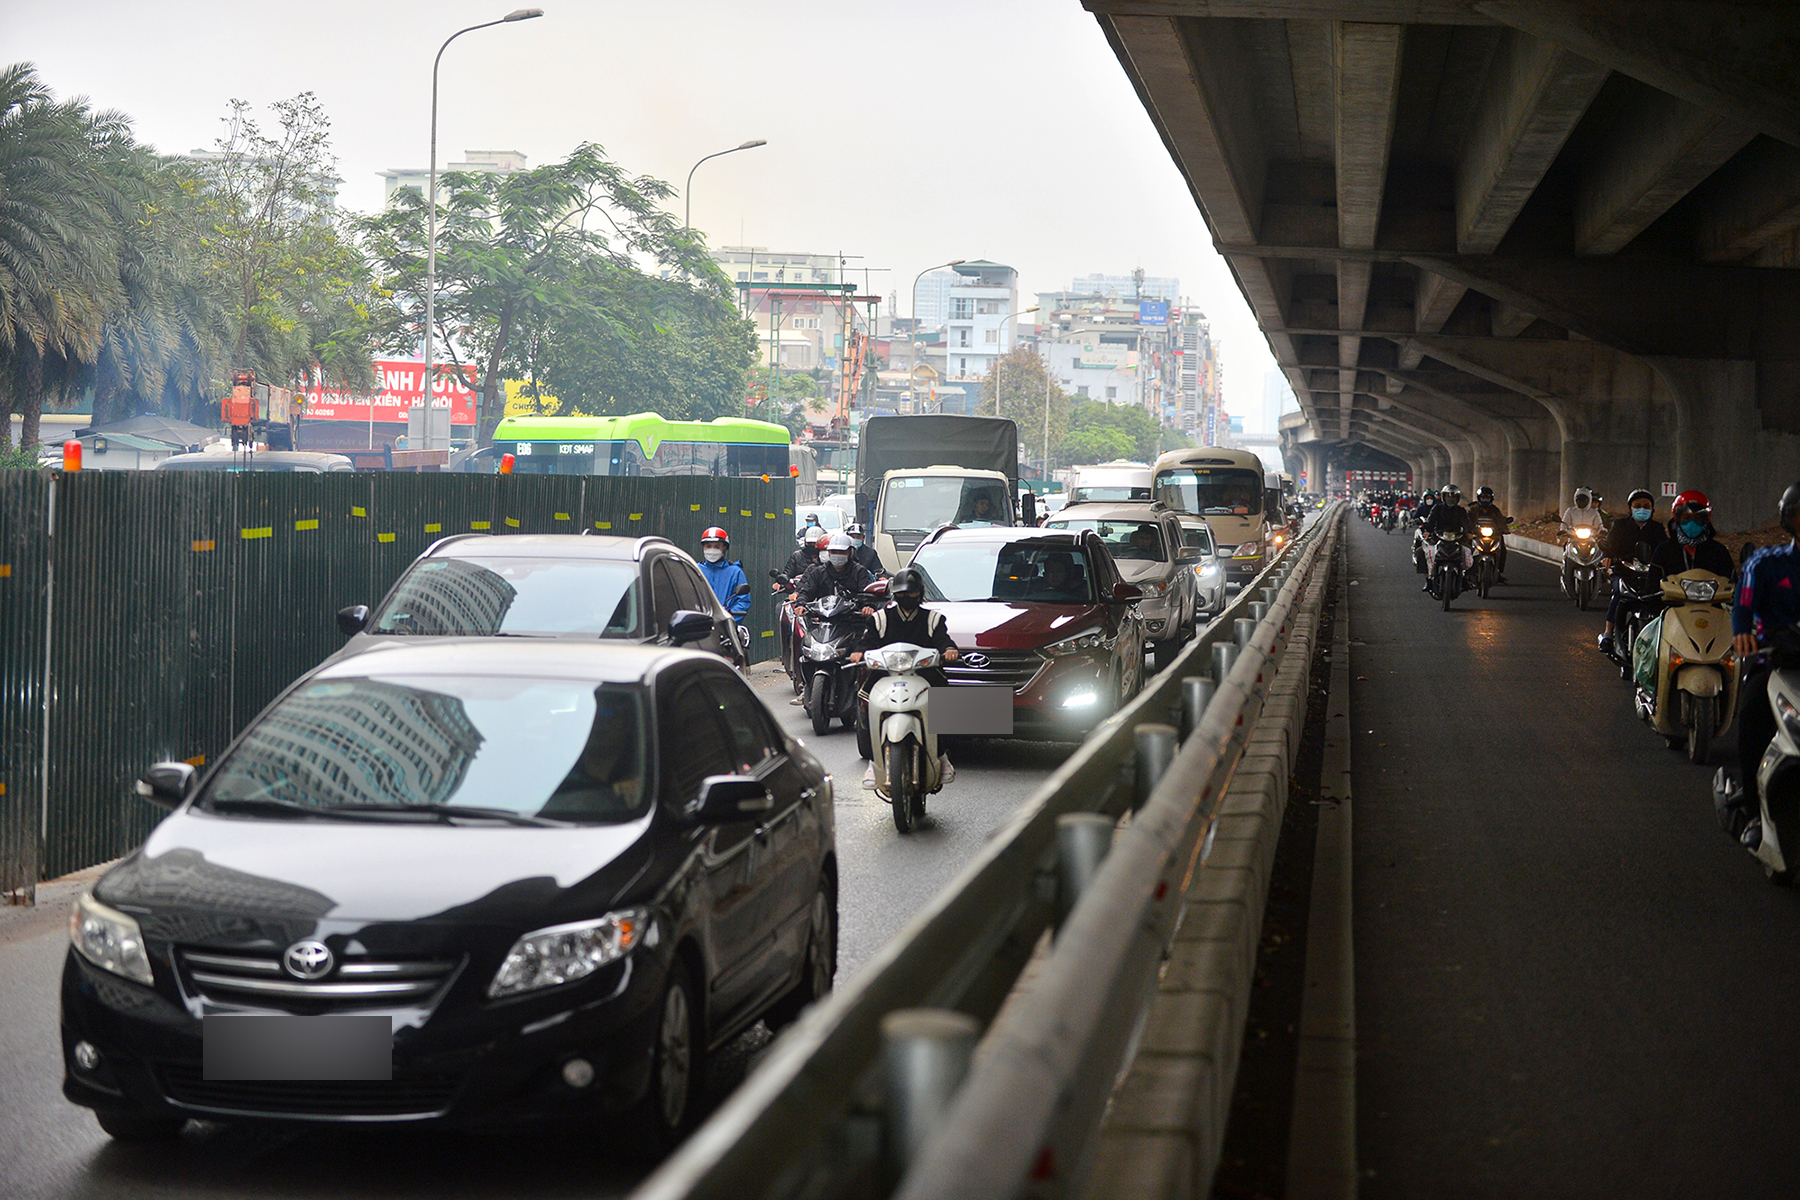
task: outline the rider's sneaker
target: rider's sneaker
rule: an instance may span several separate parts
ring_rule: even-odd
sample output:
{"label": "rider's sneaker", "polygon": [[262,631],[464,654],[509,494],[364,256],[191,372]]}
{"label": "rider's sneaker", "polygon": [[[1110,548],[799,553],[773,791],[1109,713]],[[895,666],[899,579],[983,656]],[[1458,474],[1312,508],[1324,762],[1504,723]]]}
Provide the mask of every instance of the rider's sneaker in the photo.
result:
{"label": "rider's sneaker", "polygon": [[805,701],[803,696],[796,695],[789,700],[789,706],[804,707]]}
{"label": "rider's sneaker", "polygon": [[1604,654],[1610,657],[1614,652],[1614,640],[1612,635],[1603,633],[1599,635],[1597,644],[1600,651]]}
{"label": "rider's sneaker", "polygon": [[940,771],[940,785],[947,785],[955,780],[955,769],[946,754],[941,754],[939,759]]}
{"label": "rider's sneaker", "polygon": [[1762,838],[1762,822],[1758,819],[1753,819],[1745,828],[1739,839],[1741,844],[1746,848],[1752,851],[1759,849]]}
{"label": "rider's sneaker", "polygon": [[861,782],[862,788],[866,790],[876,790],[876,783],[873,762],[866,769]]}

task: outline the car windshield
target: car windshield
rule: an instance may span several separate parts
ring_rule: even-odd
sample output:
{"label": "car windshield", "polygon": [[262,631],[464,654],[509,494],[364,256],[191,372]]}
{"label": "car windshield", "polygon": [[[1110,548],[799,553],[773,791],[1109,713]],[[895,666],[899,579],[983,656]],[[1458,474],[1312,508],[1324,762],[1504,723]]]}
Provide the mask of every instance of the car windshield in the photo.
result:
{"label": "car windshield", "polygon": [[1184,523],[1182,527],[1184,543],[1187,548],[1196,549],[1205,555],[1212,556],[1216,551],[1209,526],[1203,524],[1195,525],[1188,525]]}
{"label": "car windshield", "polygon": [[1254,516],[1261,512],[1264,492],[1261,473],[1241,468],[1216,468],[1180,466],[1158,472],[1156,479],[1157,498],[1175,510],[1201,515],[1227,515]]}
{"label": "car windshield", "polygon": [[370,631],[381,634],[439,636],[490,636],[498,634],[583,634],[625,638],[634,636],[638,623],[639,595],[637,564],[628,561],[535,559],[494,556],[429,558],[415,564],[395,589],[394,594],[370,624]]}
{"label": "car windshield", "polygon": [[921,548],[911,564],[924,575],[925,599],[944,601],[1029,601],[1043,603],[1092,604],[1092,576],[1085,553],[1070,542],[1021,541],[1008,543],[954,544],[938,543]]}
{"label": "car windshield", "polygon": [[229,753],[197,803],[230,811],[232,802],[262,802],[317,810],[459,806],[561,821],[608,824],[638,816],[646,804],[644,705],[636,688],[560,679],[396,675],[316,681],[302,686],[265,714]]}
{"label": "car windshield", "polygon": [[905,476],[890,481],[886,487],[881,528],[884,532],[926,533],[946,524],[973,526],[1009,524],[1009,510],[1004,487],[990,480],[953,477]]}
{"label": "car windshield", "polygon": [[1091,530],[1098,535],[1114,559],[1162,562],[1169,560],[1159,523],[1151,521],[1088,519],[1059,519],[1049,523],[1049,528],[1077,531]]}
{"label": "car windshield", "polygon": [[1092,503],[1146,501],[1152,499],[1152,488],[1147,484],[1136,486],[1079,486],[1072,489],[1070,495],[1070,503]]}

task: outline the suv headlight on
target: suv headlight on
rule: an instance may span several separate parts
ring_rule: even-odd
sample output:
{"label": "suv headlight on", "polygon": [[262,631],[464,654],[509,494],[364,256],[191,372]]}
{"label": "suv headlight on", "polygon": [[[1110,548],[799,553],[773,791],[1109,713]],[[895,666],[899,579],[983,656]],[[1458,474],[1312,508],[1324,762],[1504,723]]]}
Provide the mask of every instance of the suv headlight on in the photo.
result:
{"label": "suv headlight on", "polygon": [[110,972],[146,985],[153,985],[152,973],[139,925],[135,919],[98,901],[90,894],[83,894],[72,906],[69,922],[70,941],[76,952],[93,965]]}
{"label": "suv headlight on", "polygon": [[1041,653],[1053,657],[1057,657],[1105,648],[1109,644],[1102,630],[1091,630],[1087,632],[1050,644],[1042,648]]}
{"label": "suv headlight on", "polygon": [[508,953],[487,990],[488,998],[497,999],[570,983],[590,975],[600,968],[623,957],[647,937],[650,929],[649,915],[644,909],[629,909],[608,914],[600,919],[543,928],[520,937]]}
{"label": "suv headlight on", "polygon": [[1223,570],[1222,565],[1217,558],[1210,558],[1195,569],[1198,575],[1203,579],[1215,577]]}

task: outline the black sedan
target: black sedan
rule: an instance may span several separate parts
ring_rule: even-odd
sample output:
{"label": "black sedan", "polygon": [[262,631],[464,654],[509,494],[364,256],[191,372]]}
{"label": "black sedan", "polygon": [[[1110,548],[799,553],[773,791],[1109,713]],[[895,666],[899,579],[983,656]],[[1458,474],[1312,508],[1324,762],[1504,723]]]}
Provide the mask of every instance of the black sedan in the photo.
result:
{"label": "black sedan", "polygon": [[783,732],[741,678],[717,656],[677,649],[485,639],[394,641],[315,669],[275,700],[201,778],[183,763],[148,769],[138,791],[174,811],[74,908],[61,992],[66,1094],[118,1139],[173,1137],[190,1117],[221,1121],[486,1123],[500,1118],[619,1115],[609,1146],[661,1152],[691,1125],[705,1056],[760,1018],[780,1026],[830,988],[836,965],[837,889],[831,780],[817,760]]}
{"label": "black sedan", "polygon": [[360,604],[338,612],[339,629],[352,637],[345,650],[354,653],[402,637],[441,636],[595,637],[711,650],[741,668],[745,663],[749,637],[717,599],[692,558],[664,537],[633,538],[560,534],[503,536],[468,534],[438,540],[413,562],[374,612]]}

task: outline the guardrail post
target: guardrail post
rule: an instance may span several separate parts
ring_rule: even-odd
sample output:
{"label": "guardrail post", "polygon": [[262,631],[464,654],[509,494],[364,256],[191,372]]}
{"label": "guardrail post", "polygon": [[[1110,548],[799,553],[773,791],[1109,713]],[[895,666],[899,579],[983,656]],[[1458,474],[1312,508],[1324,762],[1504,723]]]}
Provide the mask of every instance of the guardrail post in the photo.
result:
{"label": "guardrail post", "polygon": [[[1262,589],[1260,594],[1262,603],[1266,605],[1272,605],[1277,599],[1279,592],[1280,584],[1273,584]],[[1285,571],[1281,574],[1285,575]]]}
{"label": "guardrail post", "polygon": [[1184,742],[1199,724],[1216,691],[1214,681],[1204,677],[1195,676],[1183,679],[1182,690],[1181,738]]}
{"label": "guardrail post", "polygon": [[1235,643],[1215,642],[1212,647],[1212,677],[1215,687],[1226,679],[1235,663],[1239,649]]}
{"label": "guardrail post", "polygon": [[1172,762],[1177,748],[1177,732],[1174,727],[1162,724],[1142,724],[1135,728],[1136,762],[1136,791],[1134,809],[1141,809]]}
{"label": "guardrail post", "polygon": [[1095,876],[1110,849],[1116,825],[1112,817],[1094,813],[1071,813],[1057,817],[1058,869],[1057,924],[1059,928],[1082,893]]}
{"label": "guardrail post", "polygon": [[1233,624],[1234,640],[1236,645],[1240,650],[1249,646],[1254,635],[1258,622],[1250,618],[1236,618]]}
{"label": "guardrail post", "polygon": [[1266,617],[1269,606],[1265,601],[1254,601],[1248,606],[1251,620],[1259,624]]}
{"label": "guardrail post", "polygon": [[940,1126],[957,1091],[968,1074],[981,1027],[971,1016],[944,1009],[897,1009],[882,1018],[886,1104],[884,1154],[893,1180],[899,1180],[914,1157]]}

